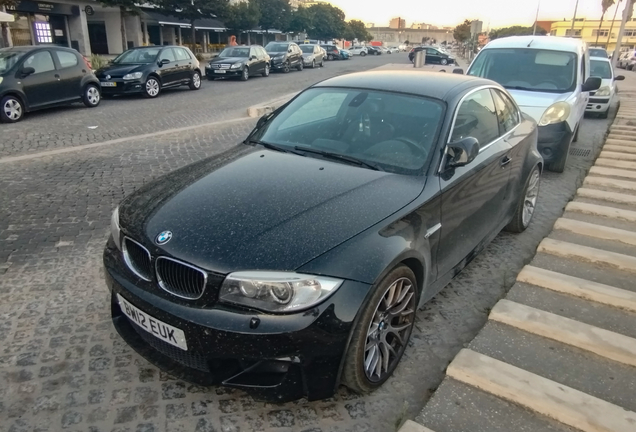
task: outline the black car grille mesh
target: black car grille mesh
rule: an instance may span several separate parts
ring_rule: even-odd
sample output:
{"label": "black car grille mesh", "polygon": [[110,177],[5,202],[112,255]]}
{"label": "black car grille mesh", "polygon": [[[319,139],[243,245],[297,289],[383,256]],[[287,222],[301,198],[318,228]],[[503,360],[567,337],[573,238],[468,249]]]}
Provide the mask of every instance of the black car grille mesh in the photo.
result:
{"label": "black car grille mesh", "polygon": [[123,247],[124,257],[127,264],[132,271],[138,276],[148,281],[150,280],[151,270],[151,259],[149,251],[143,246],[127,237],[125,237]]}
{"label": "black car grille mesh", "polygon": [[202,355],[183,350],[159,339],[142,329],[131,320],[129,320],[141,338],[152,347],[161,353],[175,361],[187,367],[206,372],[209,372],[209,366],[206,358]]}
{"label": "black car grille mesh", "polygon": [[156,263],[156,271],[159,284],[161,288],[177,296],[187,299],[194,300],[200,298],[203,294],[207,280],[207,275],[204,271],[197,268],[173,259],[164,257],[158,257]]}

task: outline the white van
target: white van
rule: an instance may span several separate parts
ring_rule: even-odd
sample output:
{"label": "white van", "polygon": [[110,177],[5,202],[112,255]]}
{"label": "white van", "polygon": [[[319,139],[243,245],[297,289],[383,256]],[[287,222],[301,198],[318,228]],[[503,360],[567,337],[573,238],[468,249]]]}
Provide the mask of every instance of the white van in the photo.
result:
{"label": "white van", "polygon": [[559,172],[564,170],[571,142],[576,141],[578,133],[588,102],[590,92],[598,89],[602,83],[599,77],[590,77],[590,62],[586,44],[579,39],[544,36],[514,36],[495,40],[486,45],[480,52],[469,67],[467,74],[490,79],[497,82],[506,88],[523,111],[535,119],[539,126],[538,148],[544,159],[549,170]]}

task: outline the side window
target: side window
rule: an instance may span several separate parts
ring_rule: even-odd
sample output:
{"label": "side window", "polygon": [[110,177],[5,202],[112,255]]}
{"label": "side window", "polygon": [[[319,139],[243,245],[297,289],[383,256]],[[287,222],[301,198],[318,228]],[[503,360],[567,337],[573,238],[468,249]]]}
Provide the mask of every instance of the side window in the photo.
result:
{"label": "side window", "polygon": [[179,60],[191,60],[191,58],[189,54],[185,49],[181,48],[178,48],[174,49],[176,52],[176,59]]}
{"label": "side window", "polygon": [[454,127],[452,132],[451,141],[456,141],[466,137],[473,137],[477,139],[482,147],[490,143],[499,137],[499,124],[492,97],[489,89],[485,89],[476,92],[467,97],[462,103],[457,112]]}
{"label": "side window", "polygon": [[172,48],[167,48],[162,51],[160,58],[162,60],[166,59],[170,61],[170,62],[174,62],[176,61],[176,57],[175,56]]}
{"label": "side window", "polygon": [[519,123],[518,110],[512,101],[504,94],[498,90],[492,90],[497,114],[500,127],[500,131],[502,134],[510,131]]}
{"label": "side window", "polygon": [[77,57],[74,53],[63,51],[59,51],[54,51],[56,55],[61,68],[73,67],[78,65],[78,61]]}
{"label": "side window", "polygon": [[50,52],[46,51],[40,51],[28,57],[24,62],[23,67],[30,67],[34,68],[36,74],[45,72],[55,70],[54,63]]}

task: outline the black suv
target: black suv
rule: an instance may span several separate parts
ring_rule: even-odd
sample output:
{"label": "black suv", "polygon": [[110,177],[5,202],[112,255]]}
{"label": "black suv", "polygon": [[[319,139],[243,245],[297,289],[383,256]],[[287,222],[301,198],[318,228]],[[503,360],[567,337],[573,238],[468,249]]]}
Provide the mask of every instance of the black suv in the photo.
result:
{"label": "black suv", "polygon": [[330,60],[340,59],[341,57],[340,52],[337,46],[329,44],[322,44],[321,47],[326,51],[327,55],[327,59]]}
{"label": "black suv", "polygon": [[415,53],[419,51],[424,51],[425,55],[425,64],[439,64],[443,65],[452,64],[456,64],[455,59],[447,54],[440,51],[435,48],[427,46],[419,46],[414,48],[410,51],[408,56],[410,61],[413,62]]}
{"label": "black suv", "polygon": [[145,97],[156,98],[164,88],[188,85],[193,90],[198,90],[201,86],[201,69],[197,59],[188,48],[179,46],[150,46],[134,48],[126,51],[113,60],[111,64],[104,68],[98,70],[96,74],[101,83],[102,90],[104,95],[111,95],[133,93],[142,93]]}
{"label": "black suv", "polygon": [[16,122],[22,119],[26,112],[63,104],[81,101],[88,107],[95,107],[100,104],[101,96],[99,82],[94,75],[85,58],[73,49],[49,46],[24,46],[0,49],[0,122]]}
{"label": "black suv", "polygon": [[280,71],[287,73],[294,67],[301,72],[303,69],[303,62],[302,51],[296,43],[290,42],[270,42],[265,47],[266,52],[271,58],[271,67],[273,70]]}
{"label": "black suv", "polygon": [[248,81],[249,77],[260,74],[265,77],[269,76],[270,70],[270,57],[267,53],[264,48],[258,45],[250,46],[234,46],[225,48],[220,54],[210,61],[206,68],[206,75],[209,80],[226,77],[237,77],[244,81]]}

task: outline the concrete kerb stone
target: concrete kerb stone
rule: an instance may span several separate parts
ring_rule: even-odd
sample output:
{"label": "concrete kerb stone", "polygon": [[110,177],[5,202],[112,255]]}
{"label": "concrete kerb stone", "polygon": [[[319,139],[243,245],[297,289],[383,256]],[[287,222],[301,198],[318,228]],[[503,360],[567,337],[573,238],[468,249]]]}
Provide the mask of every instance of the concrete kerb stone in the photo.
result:
{"label": "concrete kerb stone", "polygon": [[248,117],[254,118],[258,118],[270,113],[274,111],[286,103],[298,94],[300,92],[295,92],[286,95],[282,97],[270,101],[263,104],[256,105],[248,107],[247,112]]}

